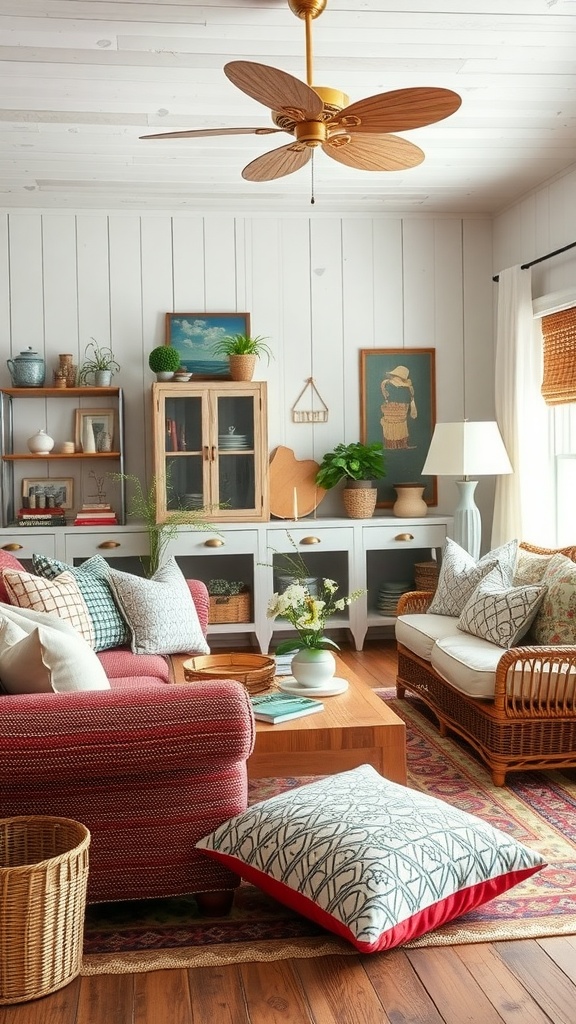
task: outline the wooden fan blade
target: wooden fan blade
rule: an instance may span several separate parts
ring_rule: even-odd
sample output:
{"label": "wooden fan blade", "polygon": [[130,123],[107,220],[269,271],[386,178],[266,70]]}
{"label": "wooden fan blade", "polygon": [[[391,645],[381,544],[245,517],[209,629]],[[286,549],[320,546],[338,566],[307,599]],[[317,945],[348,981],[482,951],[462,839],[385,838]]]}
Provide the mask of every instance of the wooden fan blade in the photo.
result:
{"label": "wooden fan blade", "polygon": [[246,166],[242,172],[242,177],[247,180],[258,182],[273,180],[292,173],[300,169],[310,160],[312,153],[312,148],[302,143],[294,142],[283,147],[273,150],[258,157]]}
{"label": "wooden fan blade", "polygon": [[323,102],[316,92],[303,82],[284,71],[262,64],[243,61],[235,61],[225,64],[224,71],[231,82],[249,96],[275,111],[286,112],[297,121],[313,120],[319,117],[323,109]]}
{"label": "wooden fan blade", "polygon": [[187,130],[163,133],[141,136],[140,139],[177,138],[202,137],[251,134],[264,135],[281,132],[283,130],[269,127],[260,127],[258,128],[231,128]]}
{"label": "wooden fan blade", "polygon": [[331,122],[351,132],[367,132],[384,133],[407,130],[424,126],[438,121],[454,113],[461,106],[461,97],[451,90],[435,88],[423,88],[415,87],[388,92],[369,97],[352,104],[338,113]]}
{"label": "wooden fan blade", "polygon": [[368,171],[399,171],[416,166],[423,161],[425,155],[421,149],[405,139],[390,134],[381,136],[369,135],[334,135],[322,145],[323,151],[333,159],[350,167]]}

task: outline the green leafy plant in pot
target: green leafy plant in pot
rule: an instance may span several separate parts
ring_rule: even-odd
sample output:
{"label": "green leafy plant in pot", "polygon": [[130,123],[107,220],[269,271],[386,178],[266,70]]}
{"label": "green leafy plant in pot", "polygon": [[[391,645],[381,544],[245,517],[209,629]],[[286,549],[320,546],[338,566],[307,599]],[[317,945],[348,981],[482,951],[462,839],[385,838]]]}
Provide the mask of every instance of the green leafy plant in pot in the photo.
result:
{"label": "green leafy plant in pot", "polygon": [[110,347],[100,347],[93,337],[85,348],[85,358],[79,372],[79,384],[85,386],[89,384],[88,377],[93,376],[93,386],[110,386],[113,374],[120,371],[120,366],[116,360]]}
{"label": "green leafy plant in pot", "polygon": [[316,477],[317,485],[330,490],[344,479],[343,501],[348,516],[354,518],[369,518],[373,513],[376,505],[377,493],[374,481],[386,475],[383,445],[380,441],[364,445],[361,441],[348,444],[339,444],[331,451],[324,455]]}
{"label": "green leafy plant in pot", "polygon": [[148,362],[150,368],[157,376],[157,380],[171,380],[175,372],[179,369],[181,358],[180,354],[174,346],[168,345],[163,345],[155,348],[149,353]]}
{"label": "green leafy plant in pot", "polygon": [[252,381],[257,358],[267,357],[268,364],[273,354],[267,343],[267,338],[263,336],[250,336],[245,334],[225,335],[213,345],[213,354],[228,355],[231,379],[238,381]]}

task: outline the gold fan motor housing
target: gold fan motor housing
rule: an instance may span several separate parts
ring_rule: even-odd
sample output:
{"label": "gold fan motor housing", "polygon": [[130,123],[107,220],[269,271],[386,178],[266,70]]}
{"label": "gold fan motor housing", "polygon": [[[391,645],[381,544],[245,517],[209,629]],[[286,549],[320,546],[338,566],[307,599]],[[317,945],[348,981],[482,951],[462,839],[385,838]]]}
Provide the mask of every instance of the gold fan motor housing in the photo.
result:
{"label": "gold fan motor housing", "polygon": [[272,111],[272,120],[277,127],[295,136],[301,141],[307,141],[314,145],[325,140],[327,135],[325,123],[331,121],[334,116],[349,105],[349,97],[340,90],[327,87],[318,87],[314,86],[312,90],[319,95],[323,102],[323,109],[317,120],[311,121],[299,121],[286,111]]}
{"label": "gold fan motor housing", "polygon": [[326,6],[327,0],[288,0],[289,9],[299,18],[304,19],[309,16],[313,19],[317,18],[324,10]]}

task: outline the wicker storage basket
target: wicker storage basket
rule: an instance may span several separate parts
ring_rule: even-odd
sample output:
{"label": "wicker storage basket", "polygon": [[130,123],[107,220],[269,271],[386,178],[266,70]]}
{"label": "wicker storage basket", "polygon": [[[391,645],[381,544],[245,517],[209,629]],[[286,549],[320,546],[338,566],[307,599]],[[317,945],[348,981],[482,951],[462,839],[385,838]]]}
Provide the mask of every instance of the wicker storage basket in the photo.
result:
{"label": "wicker storage basket", "polygon": [[250,622],[250,592],[246,591],[236,595],[219,596],[210,595],[209,602],[209,618],[208,620],[210,624],[230,623],[239,623]]}
{"label": "wicker storage basket", "polygon": [[0,932],[3,940],[0,961],[0,1005],[17,1003],[47,995],[72,981],[80,973],[88,870],[88,852],[90,833],[84,825],[70,819],[34,816],[0,819]]}
{"label": "wicker storage basket", "polygon": [[376,506],[377,496],[377,488],[353,488],[345,487],[342,492],[343,503],[348,517],[353,518],[370,518],[373,514]]}
{"label": "wicker storage basket", "polygon": [[275,675],[275,659],[264,655],[237,653],[197,656],[184,662],[183,666],[184,676],[187,681],[213,679],[217,678],[233,679],[243,684],[247,691],[252,695],[264,692],[270,688]]}

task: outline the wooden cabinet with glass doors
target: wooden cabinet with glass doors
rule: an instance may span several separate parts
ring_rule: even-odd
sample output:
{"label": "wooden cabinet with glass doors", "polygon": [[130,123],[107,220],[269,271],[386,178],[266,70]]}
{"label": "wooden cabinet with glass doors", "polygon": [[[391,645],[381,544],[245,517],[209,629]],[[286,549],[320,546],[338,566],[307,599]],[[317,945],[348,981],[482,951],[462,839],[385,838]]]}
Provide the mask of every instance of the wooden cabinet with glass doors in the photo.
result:
{"label": "wooden cabinet with glass doors", "polygon": [[265,521],[269,520],[267,409],[266,382],[261,382],[204,381],[196,383],[155,383],[152,387],[153,410],[154,464],[157,486],[157,519],[164,522],[175,509],[204,509],[206,518],[215,521]]}

